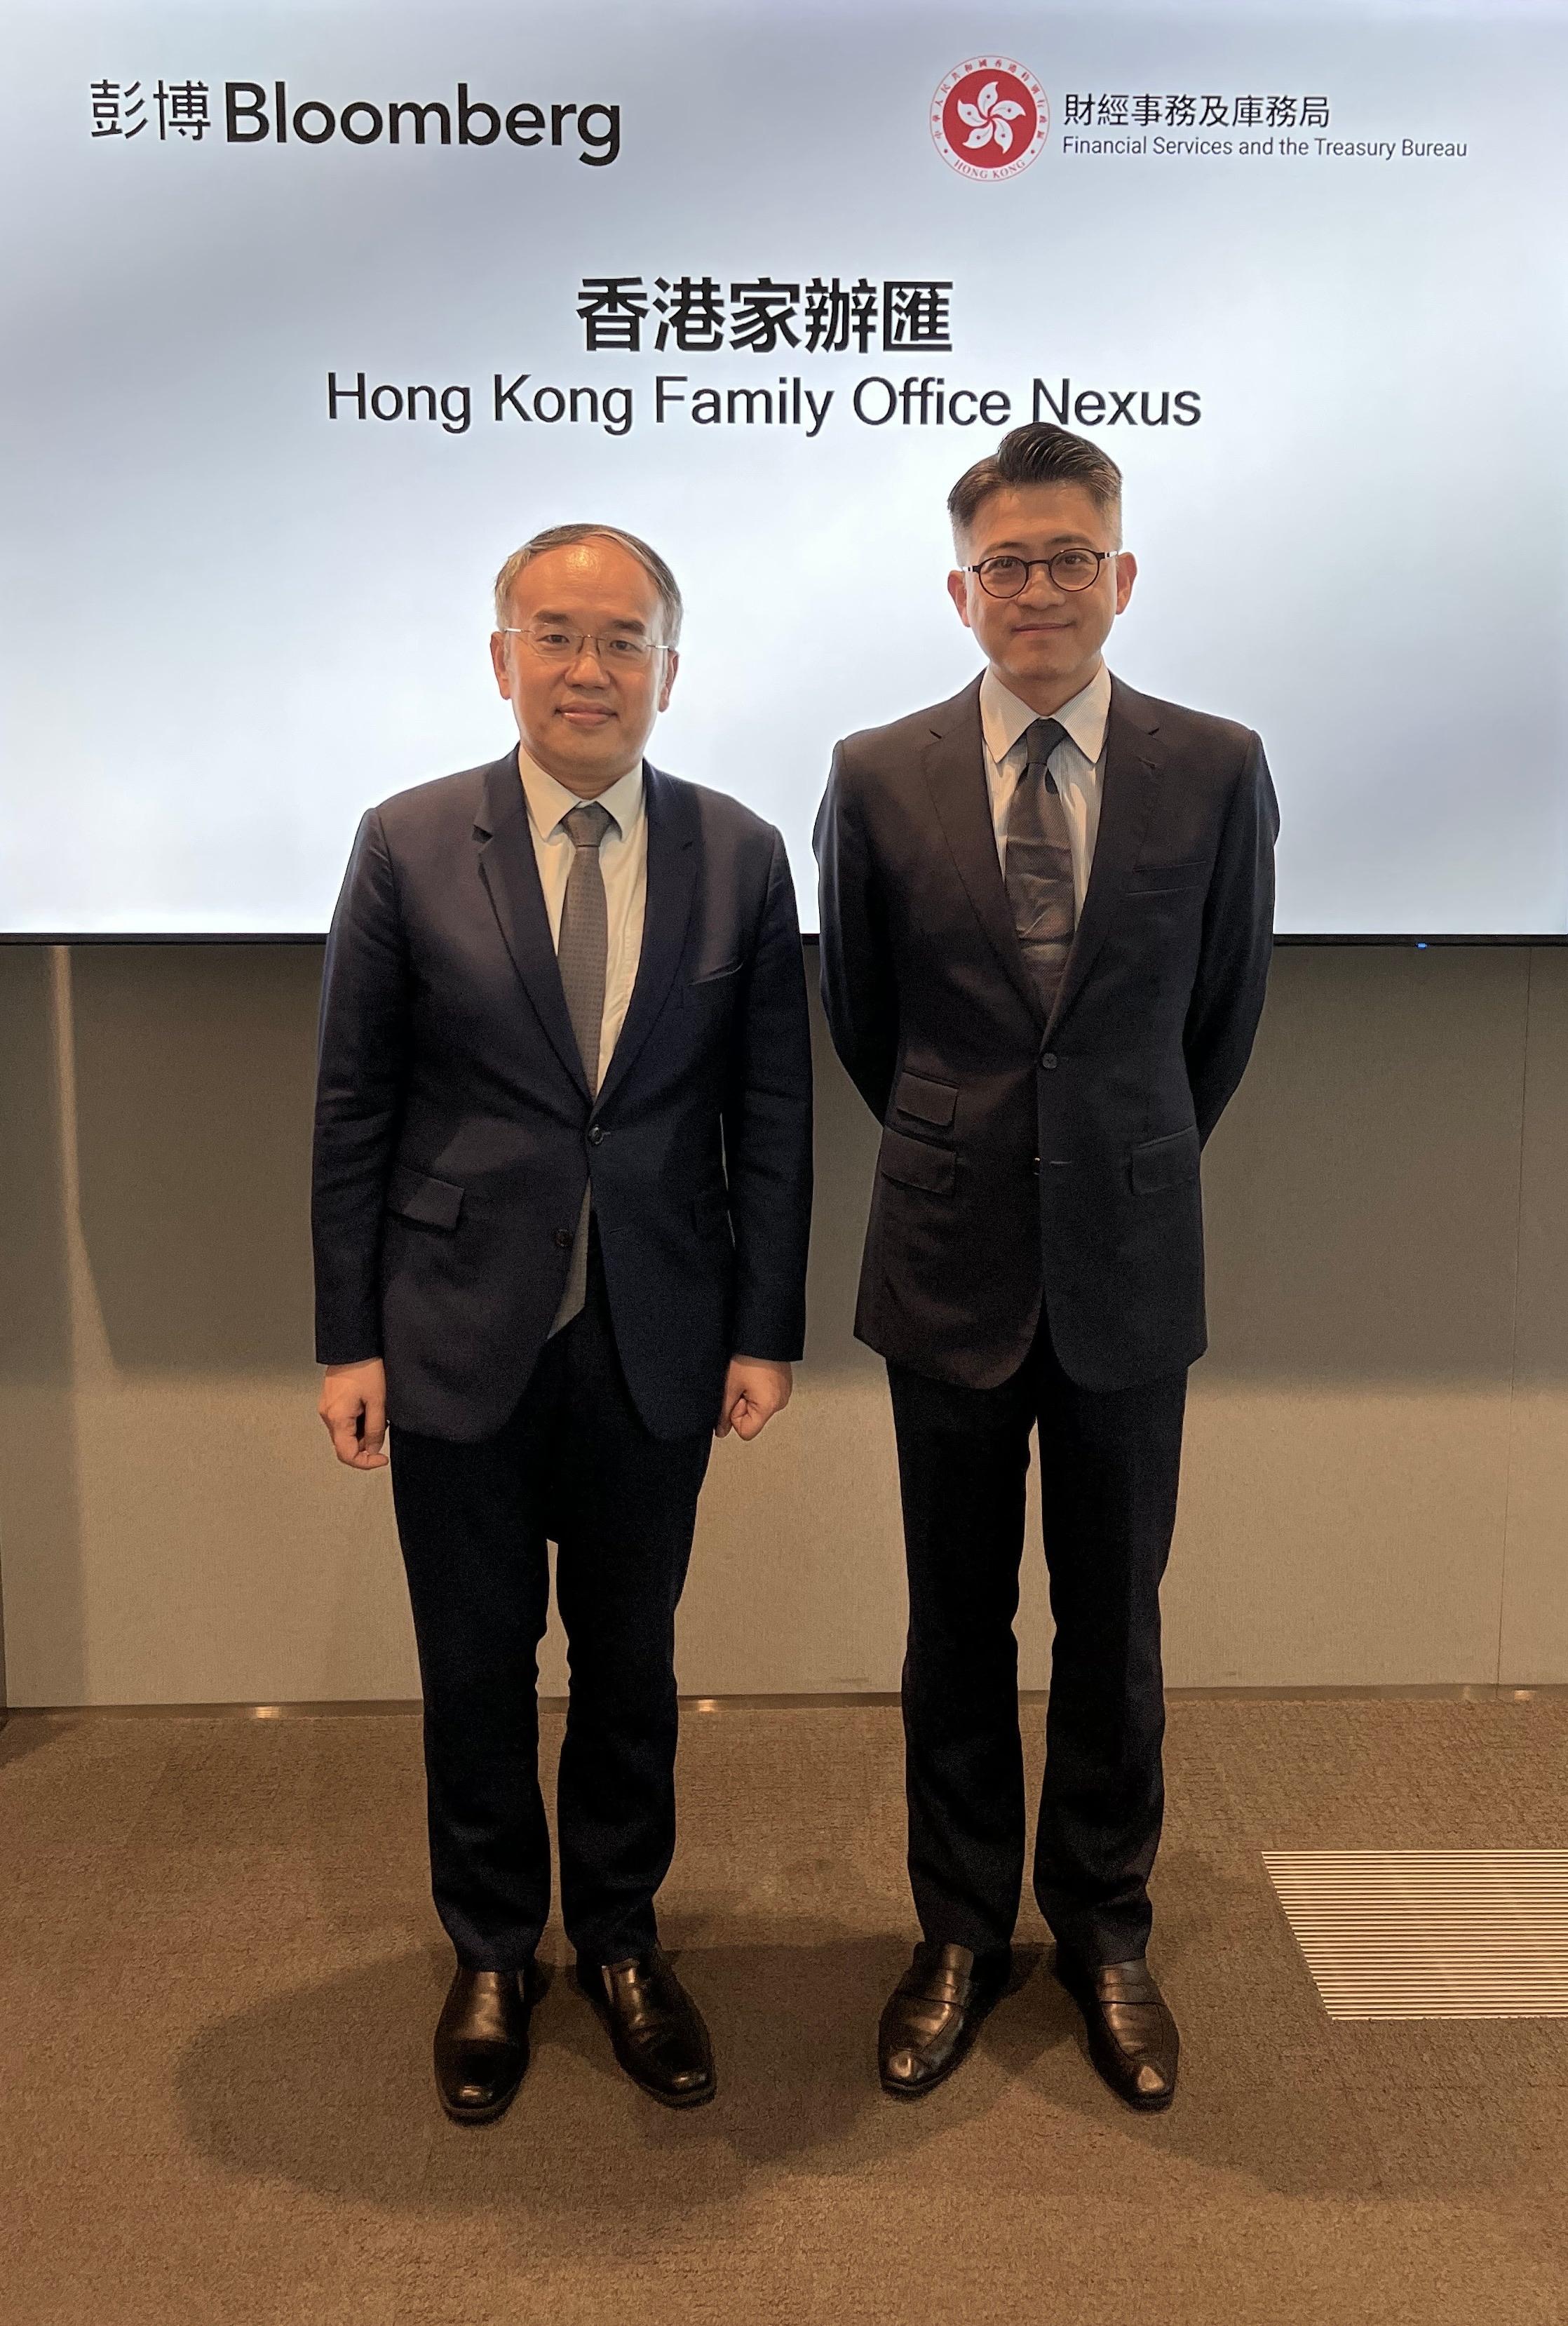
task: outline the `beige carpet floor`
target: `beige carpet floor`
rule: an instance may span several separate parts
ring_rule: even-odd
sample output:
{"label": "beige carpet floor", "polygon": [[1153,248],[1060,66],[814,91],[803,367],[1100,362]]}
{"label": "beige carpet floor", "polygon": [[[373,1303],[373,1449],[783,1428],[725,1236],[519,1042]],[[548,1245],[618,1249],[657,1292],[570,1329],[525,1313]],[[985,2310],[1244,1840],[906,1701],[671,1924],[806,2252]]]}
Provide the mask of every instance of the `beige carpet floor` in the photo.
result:
{"label": "beige carpet floor", "polygon": [[19,2326],[1548,2326],[1568,2320],[1568,2022],[1336,2025],[1326,2021],[1258,1863],[1264,1847],[1563,1847],[1568,1814],[1568,1703],[1177,1701],[1155,1955],[1185,2034],[1183,2089],[1168,2116],[1144,2120],[1117,2107],[1086,2065],[1075,2017],[1038,1954],[960,2078],[917,2108],[882,2098],[871,2062],[875,2016],[912,1935],[902,1873],[899,1728],[892,1707],[722,1708],[685,1720],[681,1853],[664,1896],[665,1935],[714,2027],[723,2086],[714,2107],[683,2117],[659,2109],[621,2079],[588,2009],[558,1976],[537,2016],[535,2064],[509,2117],[479,2133],[449,2127],[434,2105],[427,2048],[449,1962],[425,1894],[417,1720],[399,1714],[280,1720],[15,1717],[0,1739],[0,2321]]}

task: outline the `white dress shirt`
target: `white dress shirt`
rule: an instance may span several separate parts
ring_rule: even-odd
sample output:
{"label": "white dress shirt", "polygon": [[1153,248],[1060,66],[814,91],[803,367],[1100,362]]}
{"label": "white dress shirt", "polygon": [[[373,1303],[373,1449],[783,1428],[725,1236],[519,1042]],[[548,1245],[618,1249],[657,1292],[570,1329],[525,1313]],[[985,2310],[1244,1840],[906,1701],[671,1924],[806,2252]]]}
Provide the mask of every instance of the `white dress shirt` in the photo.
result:
{"label": "white dress shirt", "polygon": [[[1066,731],[1067,739],[1056,746],[1046,763],[1063,805],[1071,838],[1077,911],[1081,916],[1093,861],[1099,820],[1105,740],[1110,701],[1110,676],[1102,662],[1092,680],[1052,715]],[[988,667],[981,680],[979,701],[988,795],[999,861],[1005,877],[1007,816],[1027,760],[1025,731],[1041,715],[1014,695]]]}
{"label": "white dress shirt", "polygon": [[[641,764],[598,795],[598,802],[613,818],[598,849],[608,916],[608,957],[598,1081],[602,1084],[622,1028],[636,981],[643,938],[646,895],[646,823]],[[520,745],[517,758],[552,942],[557,944],[566,889],[574,855],[574,844],[561,819],[584,801],[538,767]]]}

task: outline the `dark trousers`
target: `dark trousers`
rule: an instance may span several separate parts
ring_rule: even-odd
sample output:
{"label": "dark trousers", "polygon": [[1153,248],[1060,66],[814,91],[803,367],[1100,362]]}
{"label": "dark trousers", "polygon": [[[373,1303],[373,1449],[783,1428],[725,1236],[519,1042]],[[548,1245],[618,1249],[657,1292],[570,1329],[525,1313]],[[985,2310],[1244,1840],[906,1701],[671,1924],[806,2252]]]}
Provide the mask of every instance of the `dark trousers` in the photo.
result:
{"label": "dark trousers", "polygon": [[910,1618],[903,1683],[911,1884],[923,1936],[985,1952],[1010,1942],[1021,1893],[1026,1828],[1015,1638],[1031,1428],[1038,1428],[1044,1547],[1055,1631],[1034,1876],[1037,1902],[1060,1945],[1092,1964],[1127,1959],[1143,1953],[1152,1921],[1147,1889],[1162,1823],[1164,1703],[1158,1594],[1175,1517],[1186,1374],[1108,1394],[1082,1391],[1060,1370],[1044,1322],[1028,1360],[1006,1384],[977,1391],[889,1366],[909,1573]]}
{"label": "dark trousers", "polygon": [[635,1411],[617,1356],[595,1238],[585,1309],[547,1344],[523,1398],[501,1432],[476,1445],[392,1431],[392,1481],[422,1671],[431,1861],[435,1906],[463,1965],[496,1970],[521,1968],[533,1953],[550,1909],[551,1853],[537,1769],[537,1648],[547,1624],[547,1540],[557,1543],[556,1596],[570,1648],[570,1699],[557,1791],[562,1915],[577,1954],[600,1963],[644,1952],[657,1940],[654,1898],[669,1867],[675,1840],[674,1762],[678,1729],[673,1633],[711,1441],[710,1432],[666,1442],[652,1437]]}

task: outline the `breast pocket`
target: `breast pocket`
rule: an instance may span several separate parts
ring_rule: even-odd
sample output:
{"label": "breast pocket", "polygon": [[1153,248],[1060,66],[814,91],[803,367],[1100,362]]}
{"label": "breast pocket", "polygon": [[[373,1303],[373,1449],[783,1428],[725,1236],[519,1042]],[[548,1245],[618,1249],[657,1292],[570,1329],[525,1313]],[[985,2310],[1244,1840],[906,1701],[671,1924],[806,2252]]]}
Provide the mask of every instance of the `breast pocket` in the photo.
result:
{"label": "breast pocket", "polygon": [[1144,864],[1134,869],[1126,882],[1126,892],[1130,896],[1162,896],[1207,889],[1211,869],[1210,860],[1206,857],[1166,864]]}

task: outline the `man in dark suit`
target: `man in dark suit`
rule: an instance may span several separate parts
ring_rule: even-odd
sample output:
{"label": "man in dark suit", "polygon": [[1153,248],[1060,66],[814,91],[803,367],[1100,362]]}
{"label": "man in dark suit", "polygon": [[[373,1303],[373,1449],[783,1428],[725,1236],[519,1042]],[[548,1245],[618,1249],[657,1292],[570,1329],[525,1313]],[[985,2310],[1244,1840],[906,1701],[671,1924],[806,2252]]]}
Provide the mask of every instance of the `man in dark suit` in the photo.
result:
{"label": "man in dark suit", "polygon": [[1159,1588],[1174,1525],[1187,1369],[1205,1347],[1199,1152],[1243,1075],[1263,1001],[1270,951],[1276,805],[1260,741],[1246,728],[1140,695],[1107,674],[1099,649],[1134,586],[1134,558],[1120,548],[1120,471],[1088,441],[1041,424],[1017,429],[960,480],[948,502],[958,554],[949,589],[988,667],[954,699],[840,744],[819,820],[822,992],[837,1050],[883,1129],[856,1329],[887,1361],[899,1459],[911,1600],[904,1687],[911,1881],[923,1938],[880,2024],[880,2074],[887,2091],[915,2098],[952,2072],[1007,1981],[1026,1841],[1014,1635],[1031,1429],[1038,1431],[1044,1542],[1056,1631],[1033,1883],[1101,2074],[1134,2107],[1163,2107],[1174,2093],[1178,2034],[1146,1961],[1150,1876],[1163,1814]]}
{"label": "man in dark suit", "polygon": [[362,822],[326,950],[312,1204],[323,1419],[341,1461],[376,1468],[390,1422],[392,1482],[422,1669],[433,1896],[459,1961],[434,2040],[438,2091],[454,2119],[488,2122],[509,2104],[526,2065],[535,1949],[550,1905],[551,1856],[537,1772],[536,1651],[548,1609],[547,1540],[557,1543],[556,1596],[571,1648],[571,1693],[557,1794],[562,1910],[580,1977],[630,2076],[672,2107],[713,2096],[712,2053],[701,2016],[659,1948],[654,1900],[674,1848],[674,1626],[712,1435],[752,1437],[785,1402],[802,1342],[811,1184],[810,1037],[795,905],[781,837],[733,799],[658,772],[642,754],[675,677],[682,600],[667,565],[645,544],[611,527],[570,525],[535,536],[497,577],[492,662],[520,731],[517,749],[385,801]]}

